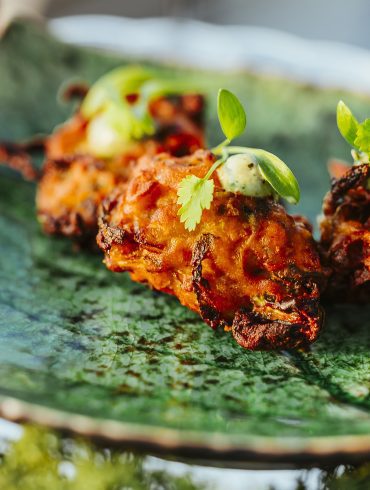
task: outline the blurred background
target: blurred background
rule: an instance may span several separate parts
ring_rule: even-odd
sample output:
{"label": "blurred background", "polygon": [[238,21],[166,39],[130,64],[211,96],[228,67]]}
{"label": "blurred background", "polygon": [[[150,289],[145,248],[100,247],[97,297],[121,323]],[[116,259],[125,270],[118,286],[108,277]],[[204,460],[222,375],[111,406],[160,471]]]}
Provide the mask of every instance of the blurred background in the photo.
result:
{"label": "blurred background", "polygon": [[319,0],[159,0],[0,0],[0,19],[8,16],[10,11],[18,9],[25,11],[39,10],[43,9],[46,16],[50,18],[81,14],[98,14],[123,16],[136,18],[149,17],[172,17],[194,19],[217,24],[227,25],[234,24],[266,27],[281,30],[310,39],[315,39],[345,42],[370,49],[370,32],[368,26],[368,21],[370,17],[370,2],[366,0],[333,0],[325,2]]}
{"label": "blurred background", "polygon": [[306,82],[370,93],[370,31],[367,24],[370,14],[370,0],[340,0],[324,2],[318,0],[103,0],[0,0],[0,34],[15,16],[35,16],[47,18],[52,33],[63,41],[126,53],[138,58],[152,58],[162,61],[180,62],[197,67],[221,70],[243,69],[285,76]]}
{"label": "blurred background", "polygon": [[[47,16],[52,17],[80,14],[106,14],[134,17],[163,16],[171,16],[195,19],[218,24],[243,24],[263,26],[282,30],[311,39],[331,40],[350,43],[365,47],[370,48],[370,31],[368,27],[370,16],[370,0],[337,0],[324,2],[320,0],[180,0],[48,0],[46,10]],[[33,0],[23,0],[28,3]]]}

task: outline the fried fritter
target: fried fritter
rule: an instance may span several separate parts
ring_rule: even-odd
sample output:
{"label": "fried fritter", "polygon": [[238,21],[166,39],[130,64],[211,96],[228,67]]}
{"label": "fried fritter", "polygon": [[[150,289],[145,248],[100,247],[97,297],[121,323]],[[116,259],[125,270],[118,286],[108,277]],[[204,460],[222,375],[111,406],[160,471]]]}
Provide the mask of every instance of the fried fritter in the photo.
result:
{"label": "fried fritter", "polygon": [[72,156],[63,158],[47,160],[44,166],[43,175],[38,187],[37,196],[37,206],[38,218],[45,232],[51,234],[63,235],[88,241],[96,235],[97,219],[97,209],[100,202],[124,177],[118,170],[113,168],[114,162],[104,162],[88,156]]}
{"label": "fried fritter", "polygon": [[320,224],[321,236],[320,242],[323,258],[323,262],[329,269],[328,285],[325,294],[332,301],[344,301],[365,303],[370,301],[370,192],[368,186],[370,175],[370,165],[364,164],[351,166],[340,179],[333,179],[331,189],[324,198],[323,209],[323,218]]}
{"label": "fried fritter", "polygon": [[39,176],[39,171],[33,164],[31,154],[35,151],[39,151],[44,149],[44,138],[35,137],[28,141],[21,143],[16,143],[4,141],[0,142],[0,164],[10,168],[21,174],[25,180],[34,181],[38,180]]}
{"label": "fried fritter", "polygon": [[221,327],[230,331],[239,344],[248,349],[270,349],[303,347],[316,339],[320,330],[322,315],[319,306],[319,292],[322,273],[319,256],[311,234],[303,222],[288,215],[282,206],[272,198],[256,198],[225,192],[215,176],[215,195],[210,209],[203,212],[202,220],[194,232],[188,232],[178,218],[177,192],[180,181],[188,175],[204,176],[216,158],[209,151],[198,151],[189,157],[175,158],[165,154],[140,159],[129,181],[113,191],[103,202],[100,209],[98,243],[105,254],[105,262],[110,271],[128,271],[133,280],[147,284],[153,288],[176,296],[182,304],[199,314],[212,328]]}
{"label": "fried fritter", "polygon": [[199,95],[184,95],[166,98],[162,97],[151,103],[149,110],[156,124],[157,130],[154,136],[140,141],[134,141],[127,144],[124,152],[115,157],[103,159],[94,158],[88,151],[86,136],[87,122],[79,112],[46,140],[46,159],[36,198],[38,217],[46,233],[59,234],[83,240],[96,236],[97,222],[96,211],[100,202],[117,184],[126,180],[138,158],[145,154],[154,155],[163,151],[179,156],[191,153],[204,146],[203,123],[204,99]]}

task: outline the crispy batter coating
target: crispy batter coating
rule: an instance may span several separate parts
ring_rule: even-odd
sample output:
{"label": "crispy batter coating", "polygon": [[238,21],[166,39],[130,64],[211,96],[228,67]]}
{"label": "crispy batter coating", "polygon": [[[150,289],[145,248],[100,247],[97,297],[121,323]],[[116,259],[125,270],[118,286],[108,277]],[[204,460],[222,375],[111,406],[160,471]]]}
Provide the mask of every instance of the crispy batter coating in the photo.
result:
{"label": "crispy batter coating", "polygon": [[88,154],[86,139],[87,122],[79,112],[56,131],[46,142],[46,159],[36,198],[39,219],[46,233],[64,235],[84,241],[97,234],[97,218],[96,211],[101,201],[117,184],[126,180],[139,157],[145,154],[154,155],[165,150],[174,155],[189,154],[204,145],[203,124],[204,101],[200,95],[185,95],[168,98],[159,98],[151,104],[150,111],[157,125],[157,131],[155,135],[142,141],[129,143],[122,154],[110,159],[98,159]]}
{"label": "crispy batter coating", "polygon": [[113,271],[129,271],[133,280],[146,283],[155,289],[177,296],[181,303],[199,314],[212,328],[221,327],[230,330],[239,344],[248,349],[270,349],[303,347],[316,339],[319,333],[322,317],[319,307],[319,286],[322,275],[320,261],[311,233],[302,221],[289,216],[281,205],[270,198],[255,198],[224,192],[215,176],[215,196],[210,209],[203,212],[202,220],[194,232],[188,232],[178,218],[177,190],[180,181],[189,174],[203,177],[216,158],[209,151],[199,151],[191,156],[176,159],[164,153],[153,158],[143,157],[138,163],[130,180],[118,188],[104,200],[100,209],[98,244],[105,253],[105,264]]}
{"label": "crispy batter coating", "polygon": [[0,142],[0,163],[20,173],[25,180],[34,181],[39,178],[39,171],[34,166],[32,162],[31,153],[35,150],[43,149],[44,145],[44,140],[37,138],[24,143]]}
{"label": "crispy batter coating", "polygon": [[112,170],[112,164],[108,166],[106,162],[100,161],[88,156],[73,156],[46,161],[42,178],[39,184],[37,196],[38,217],[45,233],[63,235],[84,240],[88,240],[96,235],[97,209],[100,202],[122,179],[121,173]]}
{"label": "crispy batter coating", "polygon": [[366,164],[352,166],[340,179],[333,179],[331,190],[324,198],[323,209],[324,217],[320,224],[321,238],[320,242],[324,264],[329,267],[329,275],[328,284],[325,294],[332,301],[344,301],[365,303],[370,302],[370,192],[368,188],[368,184],[370,177],[370,166]]}

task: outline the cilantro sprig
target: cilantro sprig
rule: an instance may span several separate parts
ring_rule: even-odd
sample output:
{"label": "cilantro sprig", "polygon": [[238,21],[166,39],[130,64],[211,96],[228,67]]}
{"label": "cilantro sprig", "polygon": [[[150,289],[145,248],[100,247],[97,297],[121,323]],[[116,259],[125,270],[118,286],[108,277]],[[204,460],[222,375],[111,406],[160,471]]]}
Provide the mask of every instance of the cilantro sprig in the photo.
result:
{"label": "cilantro sprig", "polygon": [[337,123],[339,131],[345,140],[353,147],[352,154],[355,164],[362,163],[370,163],[370,119],[366,119],[361,123],[357,120],[350,110],[343,101],[339,101],[337,108]]}
{"label": "cilantro sprig", "polygon": [[213,179],[201,179],[194,175],[190,175],[181,181],[178,191],[178,204],[182,205],[178,213],[180,216],[180,221],[185,223],[185,227],[190,231],[194,230],[199,222],[204,209],[209,209],[213,199],[214,187],[214,183]]}
{"label": "cilantro sprig", "polygon": [[257,165],[264,179],[269,182],[274,191],[289,202],[295,204],[299,201],[300,193],[297,180],[287,165],[276,156],[264,150],[238,146],[229,146],[232,141],[243,133],[247,125],[247,118],[243,107],[236,95],[225,89],[219,89],[217,104],[217,112],[220,125],[226,139],[217,146],[211,150],[218,158],[203,178],[192,175],[187,176],[180,182],[178,190],[178,204],[181,205],[178,214],[186,229],[192,232],[201,221],[203,210],[210,209],[214,194],[214,181],[211,176],[220,166],[224,164],[230,155],[241,154],[248,154]]}

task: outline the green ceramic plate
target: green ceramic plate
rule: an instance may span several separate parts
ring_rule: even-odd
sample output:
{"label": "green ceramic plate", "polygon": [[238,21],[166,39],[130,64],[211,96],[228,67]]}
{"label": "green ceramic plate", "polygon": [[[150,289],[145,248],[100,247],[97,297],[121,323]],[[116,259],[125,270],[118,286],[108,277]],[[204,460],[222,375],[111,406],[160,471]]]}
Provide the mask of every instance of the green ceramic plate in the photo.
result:
{"label": "green ceramic plate", "polygon": [[[0,178],[0,412],[13,420],[27,419],[151,450],[241,461],[247,459],[263,461],[321,461],[338,458],[354,460],[370,456],[370,377],[369,308],[344,307],[328,308],[323,335],[309,353],[247,352],[237,345],[229,335],[214,332],[173,298],[156,293],[130,281],[128,276],[109,273],[101,264],[102,256],[74,251],[69,242],[43,236],[35,220],[34,199],[35,187],[3,168]],[[325,163],[329,156],[347,157],[348,149],[336,131],[335,112],[337,100],[343,97],[360,117],[370,113],[370,100],[357,95],[299,85],[287,80],[269,79],[246,73],[198,73],[193,75],[208,82],[211,105],[208,117],[209,139],[211,144],[221,139],[213,107],[218,87],[223,86],[235,91],[242,99],[248,110],[249,128],[242,142],[277,153],[293,167],[301,183],[303,198],[297,210],[315,220],[328,180]],[[60,44],[39,27],[15,23],[0,44],[0,139],[18,140],[40,132],[48,132],[72,110],[71,106],[58,105],[55,98],[60,82],[72,77],[92,81],[109,69],[127,60]],[[157,67],[181,74],[182,68]]]}

